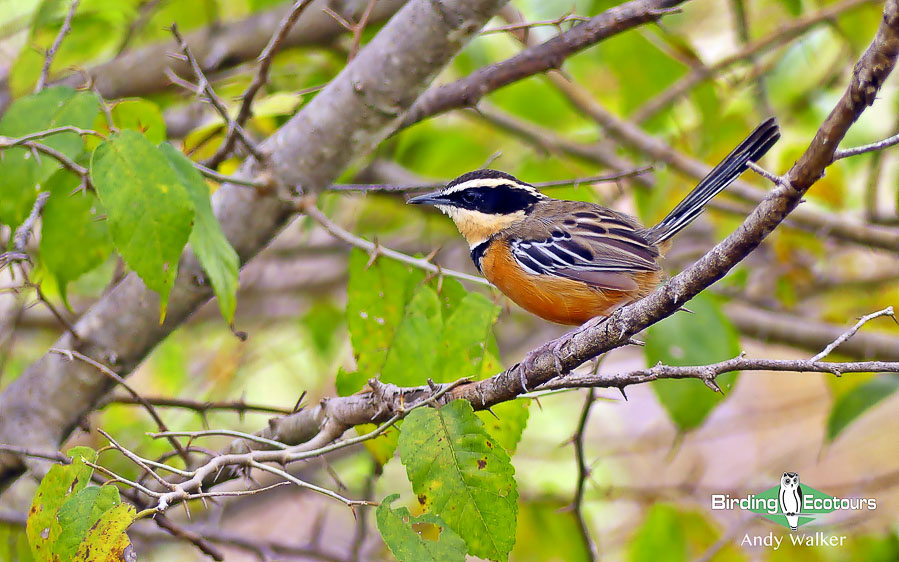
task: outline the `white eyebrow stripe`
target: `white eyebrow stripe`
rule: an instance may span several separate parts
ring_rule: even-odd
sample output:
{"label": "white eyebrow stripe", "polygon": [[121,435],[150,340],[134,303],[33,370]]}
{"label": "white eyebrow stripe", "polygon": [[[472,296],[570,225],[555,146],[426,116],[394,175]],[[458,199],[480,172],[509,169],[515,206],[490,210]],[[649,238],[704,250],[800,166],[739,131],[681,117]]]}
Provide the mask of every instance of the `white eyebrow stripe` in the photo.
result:
{"label": "white eyebrow stripe", "polygon": [[539,196],[540,194],[537,190],[530,186],[507,179],[503,178],[480,178],[466,181],[448,188],[442,192],[446,195],[459,192],[472,187],[495,187],[501,185],[509,185],[515,188],[523,190]]}

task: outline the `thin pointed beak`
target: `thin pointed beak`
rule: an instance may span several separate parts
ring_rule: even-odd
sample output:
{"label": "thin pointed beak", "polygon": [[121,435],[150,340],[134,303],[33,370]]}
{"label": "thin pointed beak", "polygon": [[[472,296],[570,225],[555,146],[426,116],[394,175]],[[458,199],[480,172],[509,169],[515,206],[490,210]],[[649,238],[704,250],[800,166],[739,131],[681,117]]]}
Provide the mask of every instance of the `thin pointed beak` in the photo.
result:
{"label": "thin pointed beak", "polygon": [[441,192],[432,193],[421,195],[407,200],[407,204],[426,205],[434,205],[446,203],[446,199],[443,198]]}

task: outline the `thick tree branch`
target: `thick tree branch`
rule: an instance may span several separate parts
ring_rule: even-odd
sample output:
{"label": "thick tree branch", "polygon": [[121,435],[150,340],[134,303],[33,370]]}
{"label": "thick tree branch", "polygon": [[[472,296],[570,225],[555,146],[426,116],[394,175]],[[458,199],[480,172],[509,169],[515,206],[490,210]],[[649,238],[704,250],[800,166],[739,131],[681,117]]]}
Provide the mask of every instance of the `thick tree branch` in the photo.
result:
{"label": "thick tree branch", "polygon": [[532,75],[560,67],[567,57],[613,35],[651,21],[656,21],[685,0],[634,0],[610,9],[582,24],[578,25],[542,44],[528,48],[510,59],[484,67],[461,79],[449,84],[433,88],[424,94],[403,117],[400,128],[404,128],[433,115],[457,108],[475,106],[482,97],[495,90]]}

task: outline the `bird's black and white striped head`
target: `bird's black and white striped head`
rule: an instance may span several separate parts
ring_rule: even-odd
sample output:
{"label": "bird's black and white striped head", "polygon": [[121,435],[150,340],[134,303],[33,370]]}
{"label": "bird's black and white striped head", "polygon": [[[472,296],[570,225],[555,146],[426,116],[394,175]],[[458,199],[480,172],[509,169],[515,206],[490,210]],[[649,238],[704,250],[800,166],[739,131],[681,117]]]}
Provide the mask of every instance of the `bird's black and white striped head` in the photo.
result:
{"label": "bird's black and white striped head", "polygon": [[456,178],[439,191],[410,199],[407,203],[432,205],[452,218],[471,246],[475,246],[497,232],[526,217],[538,202],[547,198],[530,185],[509,174],[497,170],[483,169],[470,172]]}

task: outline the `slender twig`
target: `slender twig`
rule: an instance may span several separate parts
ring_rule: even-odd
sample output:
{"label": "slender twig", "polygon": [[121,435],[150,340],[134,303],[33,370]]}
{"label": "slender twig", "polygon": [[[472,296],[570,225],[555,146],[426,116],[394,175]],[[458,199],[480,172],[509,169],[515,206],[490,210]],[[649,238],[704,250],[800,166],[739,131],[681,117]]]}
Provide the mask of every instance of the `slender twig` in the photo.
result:
{"label": "slender twig", "polygon": [[35,88],[35,93],[40,92],[46,85],[51,64],[65,36],[70,32],[72,20],[80,0],[72,0],[62,26],[49,50],[45,53],[45,58],[39,79]]}
{"label": "slender twig", "polygon": [[266,182],[251,179],[241,178],[220,173],[198,162],[194,162],[194,167],[204,176],[221,183],[226,183],[259,189],[263,189],[269,187]]}
{"label": "slender twig", "polygon": [[571,375],[551,380],[537,387],[538,390],[569,388],[608,387],[620,388],[635,384],[641,384],[661,379],[681,379],[688,378],[699,379],[715,390],[710,384],[721,374],[738,371],[810,372],[829,373],[838,376],[850,373],[899,372],[899,362],[873,361],[851,362],[830,362],[799,359],[794,360],[750,359],[740,356],[719,363],[697,366],[679,366],[657,365],[651,368],[635,370],[630,372],[606,375],[601,374]]}
{"label": "slender twig", "polygon": [[350,507],[366,505],[375,507],[378,503],[367,500],[352,500],[338,493],[328,489],[320,487],[300,479],[281,469],[255,461],[250,461],[246,466],[268,472],[281,477],[289,482],[339,501]]}
{"label": "slender twig", "polygon": [[0,452],[6,452],[27,457],[47,460],[63,464],[68,464],[72,461],[59,451],[43,451],[22,447],[0,443]]}
{"label": "slender twig", "polygon": [[226,158],[231,153],[239,130],[244,126],[251,114],[253,100],[260,89],[267,81],[270,68],[275,54],[277,53],[294,24],[313,0],[298,0],[284,18],[259,57],[259,66],[250,84],[242,95],[242,101],[236,118],[232,121],[225,117],[228,124],[226,137],[217,151],[206,163],[209,168],[214,168]]}
{"label": "slender twig", "polygon": [[890,316],[893,320],[899,324],[894,313],[894,307],[890,306],[882,310],[863,316],[857,323],[838,338],[832,342],[816,355],[808,360],[812,362],[820,361],[832,352],[836,348],[856,334],[860,328],[869,321],[882,316]]}
{"label": "slender twig", "polygon": [[106,432],[98,428],[97,431],[107,439],[114,448],[118,450],[130,460],[136,464],[145,471],[145,473],[153,478],[162,485],[171,489],[175,488],[174,484],[170,483],[160,476],[139,456],[133,453],[119,444]]}
{"label": "slender twig", "polygon": [[47,155],[58,161],[64,168],[75,173],[81,177],[83,181],[89,182],[89,173],[88,169],[78,164],[66,155],[47,145],[33,141],[22,141],[19,145]]}
{"label": "slender twig", "polygon": [[362,35],[369,21],[377,0],[370,0],[360,20],[353,28],[353,38],[348,56],[348,61],[351,61],[355,57],[359,50],[361,43]]}
{"label": "slender twig", "polygon": [[836,151],[833,158],[834,161],[844,158],[874,151],[878,151],[899,144],[899,134],[893,136],[871,144],[845,149],[841,149]]}
{"label": "slender twig", "polygon": [[[32,283],[29,280],[28,283],[35,289],[35,293],[38,300],[45,305],[54,317],[65,329],[73,338],[77,343],[83,340],[72,323],[62,315],[56,307],[46,296],[43,291],[40,283]],[[23,269],[23,275],[27,276]]]}
{"label": "slender twig", "polygon": [[322,12],[323,12],[333,19],[342,27],[349,32],[353,32],[354,28],[354,24],[350,22],[340,14],[335,11],[329,6],[322,7]]}
{"label": "slender twig", "polygon": [[[278,414],[284,415],[292,413],[293,409],[257,404],[247,403],[241,400],[231,401],[198,401],[186,399],[165,397],[143,397],[147,402],[157,407],[167,407],[188,409],[203,414],[211,410],[230,410],[241,414],[251,412]],[[113,396],[103,401],[103,405],[112,404],[141,404],[141,402],[132,396],[125,396]]]}
{"label": "slender twig", "polygon": [[485,29],[481,31],[481,35],[505,32],[509,32],[538,27],[544,27],[549,26],[559,28],[564,22],[581,22],[590,21],[590,17],[568,13],[554,19],[534,22],[525,22],[515,23],[497,27]]}
{"label": "slender twig", "polygon": [[260,152],[241,126],[236,124],[230,117],[224,103],[215,92],[189,47],[174,23],[170,28],[185,58],[189,64],[198,82],[196,86],[178,79],[174,72],[169,72],[169,76],[178,84],[192,91],[197,95],[205,95],[205,97],[228,125],[228,131],[234,130],[236,135],[250,154],[260,162],[265,160],[264,155]]}
{"label": "slender twig", "polygon": [[215,429],[213,430],[187,431],[171,431],[167,430],[155,433],[149,431],[147,435],[153,438],[166,438],[182,436],[192,438],[214,436],[229,436],[256,442],[278,449],[287,449],[289,445],[255,435],[234,430],[222,429]]}
{"label": "slender twig", "polygon": [[427,258],[416,258],[400,252],[376,244],[356,236],[340,227],[331,220],[311,202],[304,200],[299,209],[322,226],[326,230],[338,239],[369,252],[374,256],[382,255],[439,275],[447,276],[483,285],[490,285],[486,279],[461,272],[440,267],[434,264]]}
{"label": "slender twig", "polygon": [[768,171],[755,162],[749,161],[751,162],[747,162],[747,167],[774,184],[778,186],[782,186],[786,184],[786,180],[783,176],[779,176]]}
{"label": "slender twig", "polygon": [[39,218],[49,196],[49,192],[40,192],[37,196],[31,211],[26,219],[16,230],[13,239],[13,250],[18,253],[24,254],[28,240],[31,236],[37,220]]}
{"label": "slender twig", "polygon": [[[140,402],[162,432],[167,432],[168,428],[157,412],[153,405],[149,403],[137,392],[120,376],[107,366],[75,350],[52,348],[48,351],[61,355],[71,360],[77,359],[93,367],[106,376],[120,385],[137,400]],[[189,455],[176,438],[170,437],[169,441],[188,467],[192,464]]]}
{"label": "slender twig", "polygon": [[[225,467],[234,466],[259,468],[279,475],[302,487],[306,487],[339,500],[351,507],[358,505],[373,505],[365,500],[350,500],[331,491],[291,478],[286,478],[284,471],[276,471],[263,463],[278,463],[282,465],[310,458],[320,457],[333,451],[352,446],[379,436],[411,412],[420,407],[433,406],[449,392],[460,385],[470,381],[467,379],[461,379],[451,383],[427,388],[427,395],[410,405],[400,405],[392,416],[376,429],[368,433],[350,439],[338,440],[348,427],[336,421],[328,421],[322,425],[318,434],[307,442],[289,447],[282,443],[274,442],[281,447],[288,447],[278,450],[252,450],[246,453],[233,453],[216,456],[203,465],[190,472],[192,477],[177,484],[177,489],[158,496],[157,510],[163,511],[175,503],[192,498],[192,492],[201,488],[208,479],[216,480]],[[373,379],[369,383],[374,392],[382,391],[387,386]],[[241,438],[246,438],[246,434],[241,434]],[[269,443],[264,443],[269,447],[274,446]]]}
{"label": "slender twig", "polygon": [[125,478],[102,466],[86,460],[83,460],[84,464],[102,473],[112,480],[124,484],[149,496],[156,498],[160,498],[163,494],[152,490],[134,481]]}
{"label": "slender twig", "polygon": [[83,136],[92,135],[102,138],[106,138],[103,135],[96,131],[69,125],[44,130],[14,138],[4,137],[0,136],[0,149],[3,149],[25,144],[29,141],[38,140],[53,135],[70,132]]}
{"label": "slender twig", "polygon": [[591,387],[587,392],[573,440],[578,472],[577,486],[571,507],[578,522],[579,531],[587,551],[589,560],[594,562],[598,557],[597,547],[592,537],[583,512],[583,505],[586,482],[590,474],[590,469],[585,460],[584,449],[584,440],[591,407],[595,401],[595,390]]}

